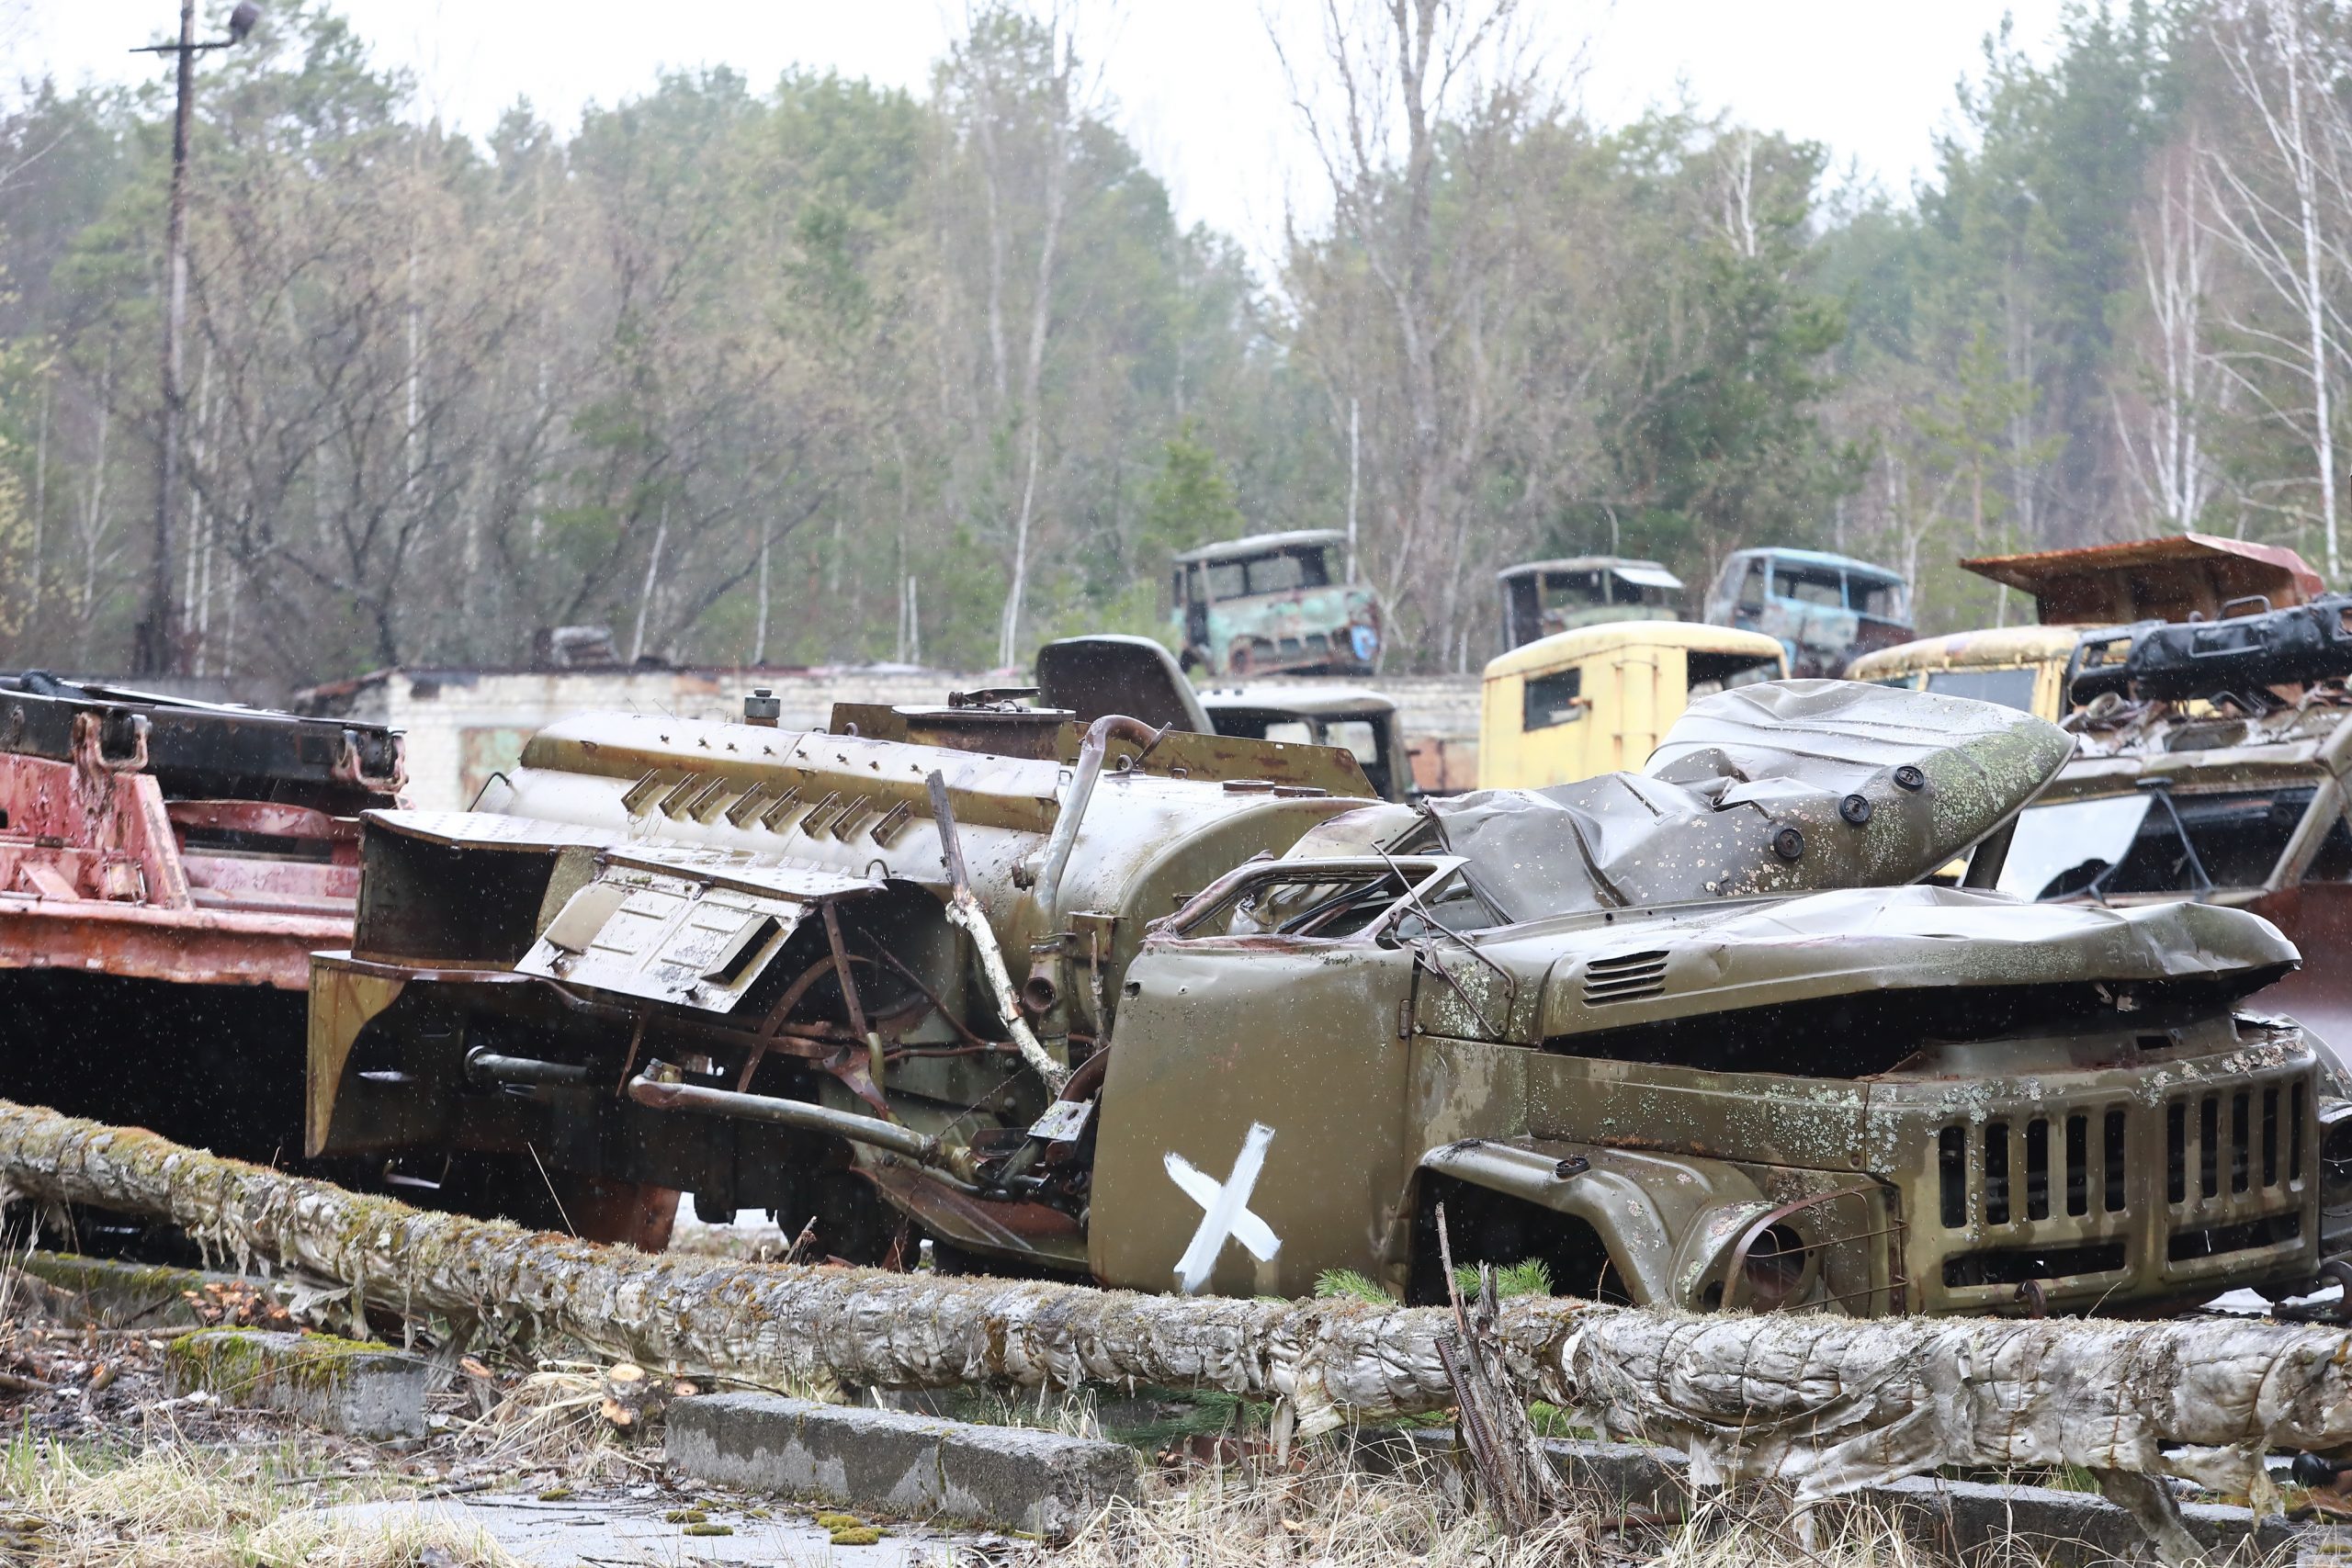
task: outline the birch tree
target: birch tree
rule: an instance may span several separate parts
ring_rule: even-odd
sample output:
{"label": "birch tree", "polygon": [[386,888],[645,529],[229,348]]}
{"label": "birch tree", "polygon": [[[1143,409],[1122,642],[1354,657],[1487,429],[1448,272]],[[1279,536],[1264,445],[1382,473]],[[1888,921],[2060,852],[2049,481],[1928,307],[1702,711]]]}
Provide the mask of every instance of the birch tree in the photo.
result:
{"label": "birch tree", "polygon": [[[2233,312],[2228,324],[2243,345],[2221,361],[2238,385],[2309,444],[2327,576],[2339,580],[2338,502],[2333,406],[2335,363],[2344,350],[2342,322],[2331,305],[2329,288],[2342,270],[2327,226],[2342,220],[2346,181],[2343,160],[2352,135],[2327,88],[2333,75],[2328,43],[2310,27],[2302,0],[2242,0],[2218,13],[2211,33],[2239,110],[2254,130],[2243,150],[2215,146],[2207,163],[2219,198],[2211,205],[2211,223],[2268,297],[2285,309],[2288,321],[2276,324],[2246,309]],[[2301,399],[2290,400],[2263,371],[2276,368],[2301,385]]]}
{"label": "birch tree", "polygon": [[[999,666],[1012,665],[1021,646],[1021,624],[1030,583],[1045,439],[1044,377],[1061,259],[1060,250],[1075,171],[1074,141],[1084,109],[1074,26],[1057,6],[1040,18],[1001,6],[978,15],[945,68],[953,111],[961,121],[978,165],[985,216],[987,267],[983,304],[992,407],[999,428],[1010,434],[1018,453],[1007,535],[1007,586],[999,618],[996,656]],[[1009,320],[1023,269],[1026,271],[1026,321],[1016,343]],[[1015,240],[1022,230],[1029,234],[1025,270]]]}
{"label": "birch tree", "polygon": [[2166,527],[2184,532],[2196,528],[2213,492],[2214,478],[2204,423],[2219,378],[2206,339],[2204,314],[2213,281],[2215,231],[2204,213],[2205,152],[2198,127],[2192,126],[2185,144],[2168,152],[2156,166],[2154,197],[2138,216],[2135,234],[2147,331],[2144,408],[2128,412],[2120,394],[2110,391],[2118,440],[2137,490]]}
{"label": "birch tree", "polygon": [[[1471,516],[1464,478],[1484,453],[1495,358],[1487,345],[1517,245],[1506,218],[1511,196],[1501,181],[1510,149],[1539,106],[1539,82],[1517,0],[1322,0],[1319,58],[1314,70],[1269,28],[1332,202],[1334,232],[1374,279],[1393,345],[1377,370],[1402,426],[1387,457],[1396,518],[1385,549],[1384,592],[1392,614],[1417,613],[1442,654],[1457,643],[1461,570]],[[1426,604],[1422,583],[1441,584],[1436,604]]]}

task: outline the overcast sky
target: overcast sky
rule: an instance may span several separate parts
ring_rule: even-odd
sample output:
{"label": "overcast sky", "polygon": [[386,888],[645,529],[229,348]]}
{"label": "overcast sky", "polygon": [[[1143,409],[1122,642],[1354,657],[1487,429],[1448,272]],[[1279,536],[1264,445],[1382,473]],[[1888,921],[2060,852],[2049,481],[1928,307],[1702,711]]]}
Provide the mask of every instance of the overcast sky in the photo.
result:
{"label": "overcast sky", "polygon": [[[1622,0],[1612,6],[1525,0],[1541,49],[1554,61],[1585,60],[1580,96],[1595,116],[1613,123],[1688,91],[1702,107],[1722,107],[1758,126],[1819,141],[1899,195],[1929,165],[1934,133],[1951,124],[1956,80],[1981,68],[1981,40],[2008,13],[2028,52],[2045,59],[2062,0]],[[413,69],[425,107],[477,132],[519,96],[567,125],[588,101],[612,102],[645,89],[658,67],[728,64],[763,86],[796,64],[919,89],[966,12],[960,0],[343,0],[343,9],[382,62]],[[1279,231],[1286,200],[1315,211],[1314,168],[1267,36],[1267,20],[1311,48],[1317,9],[1309,0],[1134,0],[1082,5],[1079,19],[1124,129],[1171,189],[1182,218],[1226,229],[1261,252]],[[23,0],[8,74],[121,81],[163,72],[156,57],[125,52],[176,24],[172,0]]]}

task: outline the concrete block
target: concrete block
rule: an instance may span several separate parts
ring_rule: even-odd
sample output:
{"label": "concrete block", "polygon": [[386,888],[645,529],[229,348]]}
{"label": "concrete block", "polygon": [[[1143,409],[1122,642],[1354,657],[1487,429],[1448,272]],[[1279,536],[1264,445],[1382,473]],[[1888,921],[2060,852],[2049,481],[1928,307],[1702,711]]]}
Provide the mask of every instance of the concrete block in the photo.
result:
{"label": "concrete block", "polygon": [[824,1404],[759,1393],[729,1393],[681,1398],[668,1406],[666,1452],[672,1467],[699,1480],[901,1516],[976,1520],[1057,1540],[1069,1539],[1111,1499],[1136,1495],[1139,1461],[1133,1451],[1116,1444],[1021,1428],[990,1427],[900,1412]]}
{"label": "concrete block", "polygon": [[89,1258],[78,1254],[34,1251],[24,1258],[20,1273],[37,1288],[30,1292],[37,1307],[68,1325],[109,1327],[172,1327],[195,1325],[200,1321],[184,1293],[234,1278],[198,1270]]}
{"label": "concrete block", "polygon": [[211,1393],[227,1405],[281,1411],[306,1424],[376,1441],[423,1436],[428,1367],[425,1359],[380,1345],[312,1335],[226,1328],[183,1334],[166,1345],[164,1370],[167,1391],[175,1396],[200,1390]]}

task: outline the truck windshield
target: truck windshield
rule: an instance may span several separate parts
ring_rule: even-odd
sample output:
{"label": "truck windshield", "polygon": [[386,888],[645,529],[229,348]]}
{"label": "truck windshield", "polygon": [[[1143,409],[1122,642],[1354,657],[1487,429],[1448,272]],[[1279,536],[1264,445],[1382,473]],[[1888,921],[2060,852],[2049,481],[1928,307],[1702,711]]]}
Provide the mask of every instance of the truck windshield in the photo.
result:
{"label": "truck windshield", "polygon": [[1939,671],[1928,673],[1927,689],[1930,692],[1984,701],[2025,712],[2032,712],[2037,672],[2029,667],[2006,669]]}
{"label": "truck windshield", "polygon": [[1837,568],[1817,569],[1794,567],[1783,564],[1775,566],[1771,589],[1775,596],[1804,604],[1834,607],[1843,607],[1843,575]]}
{"label": "truck windshield", "polygon": [[1908,621],[1906,586],[1899,581],[1883,581],[1854,576],[1848,579],[1849,606],[1875,618],[1897,621]]}
{"label": "truck windshield", "polygon": [[[1998,886],[2005,892],[2037,901],[2086,895],[2199,893],[2212,888],[2261,887],[2268,882],[2290,839],[2311,805],[2314,791],[2307,785],[2267,790],[2171,796],[2158,791],[2034,806],[2022,813]],[[2345,857],[2328,852],[2346,833],[2339,819],[2312,870],[2314,877],[2328,875],[2328,863]]]}
{"label": "truck windshield", "polygon": [[1329,585],[1329,581],[1324,553],[1318,547],[1282,552],[1238,561],[1217,562],[1206,568],[1210,595],[1218,600],[1294,592]]}

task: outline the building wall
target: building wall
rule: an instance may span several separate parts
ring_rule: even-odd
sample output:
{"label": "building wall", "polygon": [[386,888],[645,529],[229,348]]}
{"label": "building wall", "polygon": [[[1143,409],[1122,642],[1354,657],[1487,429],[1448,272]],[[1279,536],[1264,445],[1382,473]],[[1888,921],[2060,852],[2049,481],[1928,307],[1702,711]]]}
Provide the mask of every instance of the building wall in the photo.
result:
{"label": "building wall", "polygon": [[[1003,678],[932,671],[818,669],[768,671],[702,669],[554,671],[397,670],[298,694],[296,711],[335,715],[389,726],[406,734],[410,803],[420,809],[465,809],[494,772],[514,765],[529,735],[564,716],[595,709],[719,720],[740,716],[743,698],[758,685],[772,689],[781,704],[780,726],[792,729],[824,728],[835,702],[937,706],[952,692],[1001,684]],[[1403,732],[1416,746],[1415,768],[1425,785],[1466,787],[1475,765],[1478,694],[1476,676],[1411,676],[1377,683],[1399,704]]]}

